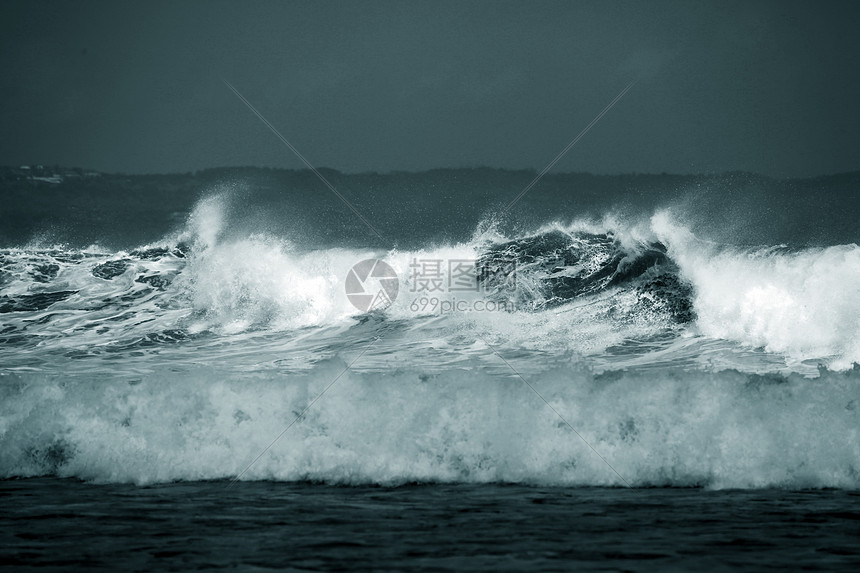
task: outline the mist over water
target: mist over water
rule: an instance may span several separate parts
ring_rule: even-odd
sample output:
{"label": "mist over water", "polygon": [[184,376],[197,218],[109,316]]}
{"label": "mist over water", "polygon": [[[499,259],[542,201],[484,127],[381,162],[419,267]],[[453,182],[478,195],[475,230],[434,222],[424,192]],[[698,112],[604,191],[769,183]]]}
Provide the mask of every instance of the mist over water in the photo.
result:
{"label": "mist over water", "polygon": [[[706,486],[711,488],[826,487],[856,489],[860,483],[860,371],[860,249],[850,238],[844,207],[831,213],[833,230],[801,226],[787,242],[761,240],[784,238],[805,204],[772,204],[768,213],[749,211],[757,200],[731,206],[732,193],[677,191],[662,202],[627,191],[616,198],[597,196],[581,210],[572,191],[546,206],[538,193],[523,205],[523,221],[494,217],[497,208],[458,198],[479,216],[468,222],[446,221],[447,204],[415,212],[408,196],[377,224],[391,243],[313,217],[341,208],[331,197],[313,196],[293,210],[291,190],[280,197],[234,180],[208,186],[182,223],[150,242],[120,248],[32,242],[0,252],[0,338],[4,347],[0,410],[0,476],[58,475],[102,482],[149,483],[204,479],[307,480],[351,484],[400,484],[408,482],[509,482],[550,485]],[[489,284],[472,292],[422,293],[413,274],[416,261],[455,261],[489,265],[515,261],[515,288]],[[398,273],[397,297],[389,305],[366,315],[351,304],[344,291],[347,274],[355,263],[377,257]],[[337,383],[260,460],[253,461],[335,379]],[[450,267],[442,264],[439,284],[451,285]],[[775,222],[766,230],[755,225],[765,216]],[[527,379],[558,415],[519,378]]]}
{"label": "mist over water", "polygon": [[129,251],[183,231],[192,212],[205,197],[218,196],[227,225],[217,225],[222,238],[266,234],[283,239],[304,250],[338,247],[421,249],[432,245],[467,243],[481,224],[494,220],[503,236],[524,236],[551,222],[602,221],[609,216],[627,228],[648,221],[655,212],[669,209],[675,219],[704,240],[745,247],[784,245],[794,248],[859,243],[860,239],[856,221],[860,172],[805,179],[775,179],[744,173],[687,176],[664,174],[593,175],[586,173],[549,173],[504,216],[499,217],[506,205],[534,179],[536,172],[489,169],[441,169],[419,173],[345,174],[323,168],[322,173],[383,236],[378,238],[309,171],[227,168],[189,174],[136,176],[102,174],[97,177],[54,184],[5,180],[7,200],[0,212],[0,245],[12,247],[65,245],[77,249],[99,244],[104,251]]}

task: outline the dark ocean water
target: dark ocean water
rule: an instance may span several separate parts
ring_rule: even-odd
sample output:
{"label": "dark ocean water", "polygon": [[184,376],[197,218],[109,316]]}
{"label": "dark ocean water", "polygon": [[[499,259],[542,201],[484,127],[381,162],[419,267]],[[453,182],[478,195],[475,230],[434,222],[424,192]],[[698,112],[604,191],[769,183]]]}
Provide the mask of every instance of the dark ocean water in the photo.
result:
{"label": "dark ocean water", "polygon": [[806,568],[851,569],[857,566],[860,471],[860,198],[857,174],[782,182],[740,174],[704,177],[567,175],[549,179],[503,217],[501,208],[532,174],[483,170],[330,177],[374,226],[371,230],[308,174],[243,171],[216,177],[119,177],[64,183],[2,182],[6,244],[0,247],[0,478],[3,559],[20,567],[100,566],[110,569],[567,569],[650,570]]}
{"label": "dark ocean water", "polygon": [[848,491],[789,491],[768,489],[755,491],[684,489],[563,488],[489,484],[406,485],[394,488],[367,486],[341,487],[302,483],[248,482],[185,482],[140,487],[118,484],[93,485],[71,480],[36,478],[0,482],[4,510],[0,522],[0,560],[23,570],[46,571],[74,566],[110,570],[368,570],[503,571],[583,569],[600,571],[735,570],[785,570],[856,571],[860,564],[860,493]]}

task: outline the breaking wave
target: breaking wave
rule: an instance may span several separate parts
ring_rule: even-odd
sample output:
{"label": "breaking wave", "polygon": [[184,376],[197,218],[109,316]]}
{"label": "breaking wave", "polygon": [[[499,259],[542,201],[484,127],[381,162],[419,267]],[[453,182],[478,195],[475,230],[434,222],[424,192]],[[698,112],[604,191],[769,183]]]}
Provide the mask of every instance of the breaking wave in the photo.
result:
{"label": "breaking wave", "polygon": [[[502,481],[566,485],[703,485],[711,487],[858,487],[860,483],[860,383],[860,248],[854,244],[801,249],[778,246],[742,248],[703,241],[665,210],[637,222],[599,221],[556,222],[509,237],[481,225],[471,241],[401,251],[343,247],[311,250],[268,233],[232,232],[222,196],[201,200],[181,231],[157,243],[128,251],[37,246],[0,251],[0,343],[5,348],[0,380],[0,477],[58,474],[92,480],[137,482],[228,478],[390,483],[418,481]],[[469,261],[476,274],[475,290],[456,294],[471,310],[492,303],[496,312],[436,312],[415,306],[432,295],[418,291],[412,269],[421,261]],[[370,257],[384,260],[399,274],[399,294],[389,307],[366,314],[353,307],[344,293],[344,281],[351,266]],[[339,383],[258,462],[247,466],[334,379]],[[564,421],[531,391],[519,376],[528,379]],[[438,280],[448,285],[450,268],[442,264]]]}

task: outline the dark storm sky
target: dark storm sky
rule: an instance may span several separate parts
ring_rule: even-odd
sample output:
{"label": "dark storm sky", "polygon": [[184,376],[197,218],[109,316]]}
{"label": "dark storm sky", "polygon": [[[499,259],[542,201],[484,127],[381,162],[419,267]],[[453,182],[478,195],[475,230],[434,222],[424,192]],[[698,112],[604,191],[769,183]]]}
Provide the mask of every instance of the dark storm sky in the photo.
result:
{"label": "dark storm sky", "polygon": [[555,171],[630,172],[698,172],[745,170],[780,176],[813,175],[860,169],[860,2],[451,2],[276,2],[6,2],[0,8],[0,164],[45,163],[127,172],[175,172],[234,164],[297,168],[302,165],[220,81],[227,78],[314,164],[352,172],[475,166],[543,168],[631,79],[641,80],[556,167]]}

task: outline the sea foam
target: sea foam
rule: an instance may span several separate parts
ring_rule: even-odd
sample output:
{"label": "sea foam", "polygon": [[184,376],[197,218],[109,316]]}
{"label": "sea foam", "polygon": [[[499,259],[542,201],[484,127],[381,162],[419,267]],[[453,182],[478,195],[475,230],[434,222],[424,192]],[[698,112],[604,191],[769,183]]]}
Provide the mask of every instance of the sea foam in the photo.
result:
{"label": "sea foam", "polygon": [[[260,373],[226,376],[224,371],[201,365],[177,373],[166,366],[129,380],[20,374],[4,375],[0,405],[0,476],[11,477],[51,474],[101,482],[149,483],[179,480],[232,479],[309,480],[343,484],[429,482],[510,482],[552,485],[704,486],[714,488],[751,488],[860,487],[860,378],[857,371],[842,373],[823,371],[814,381],[799,375],[751,375],[732,370],[708,373],[677,370],[615,371],[596,375],[577,363],[550,369],[528,380],[546,403],[516,375],[494,375],[482,370],[418,370],[407,367],[378,371],[349,370],[344,359],[330,359],[303,374]],[[338,380],[303,416],[298,416],[334,380]]]}

